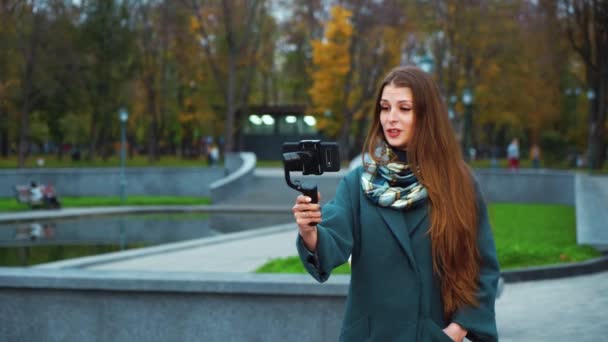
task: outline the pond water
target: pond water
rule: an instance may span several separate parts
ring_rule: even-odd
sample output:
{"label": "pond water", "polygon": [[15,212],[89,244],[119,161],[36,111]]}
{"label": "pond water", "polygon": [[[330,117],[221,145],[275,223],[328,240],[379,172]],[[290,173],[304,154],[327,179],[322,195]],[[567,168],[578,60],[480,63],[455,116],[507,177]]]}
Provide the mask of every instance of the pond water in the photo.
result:
{"label": "pond water", "polygon": [[283,213],[164,213],[119,215],[87,216],[73,218],[9,223],[0,223],[0,266],[28,266],[43,263],[128,249],[138,248],[174,242],[189,240],[254,229],[294,221],[291,212]]}

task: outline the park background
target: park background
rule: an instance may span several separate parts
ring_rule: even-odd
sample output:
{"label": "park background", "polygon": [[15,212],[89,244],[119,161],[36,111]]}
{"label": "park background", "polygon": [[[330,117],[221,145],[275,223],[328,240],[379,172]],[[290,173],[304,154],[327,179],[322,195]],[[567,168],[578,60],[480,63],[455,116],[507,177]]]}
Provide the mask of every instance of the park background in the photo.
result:
{"label": "park background", "polygon": [[[345,168],[359,154],[372,113],[378,82],[395,65],[415,64],[431,74],[438,83],[464,154],[487,196],[501,267],[508,282],[505,296],[496,303],[502,340],[597,340],[605,333],[605,272],[587,277],[573,277],[606,269],[608,181],[606,174],[606,116],[608,96],[608,5],[607,1],[559,0],[450,1],[444,0],[331,1],[73,0],[0,0],[0,212],[0,297],[3,301],[0,336],[12,339],[100,340],[171,339],[247,340],[265,333],[269,340],[299,340],[297,322],[306,318],[316,336],[335,337],[339,327],[349,277],[336,274],[328,285],[313,284],[309,276],[285,277],[278,272],[304,273],[301,262],[295,255],[293,223],[271,228],[267,225],[293,221],[289,209],[296,193],[285,186],[279,158],[281,142],[310,138],[339,141]],[[14,199],[13,188],[33,181],[54,184],[64,209],[55,211],[34,211]],[[505,170],[506,147],[512,138],[519,138],[522,170]],[[342,173],[317,179],[327,201]],[[541,168],[530,169],[529,148],[537,143],[541,150]],[[350,273],[346,264],[335,273]]]}
{"label": "park background", "polygon": [[[266,135],[278,132],[269,126],[305,126],[310,133],[339,142],[345,161],[360,152],[373,107],[377,85],[386,72],[398,64],[416,64],[432,74],[440,86],[466,157],[473,146],[479,158],[504,157],[507,144],[517,136],[524,160],[532,144],[540,144],[544,166],[571,167],[584,166],[600,170],[606,158],[606,115],[608,99],[608,48],[606,3],[602,1],[542,0],[484,1],[415,1],[397,0],[379,1],[261,0],[239,1],[123,1],[9,0],[0,2],[0,155],[2,167],[56,165],[55,160],[82,160],[98,166],[118,156],[120,143],[120,110],[127,112],[126,137],[129,158],[140,164],[178,164],[208,155],[208,145],[217,144],[222,152],[245,150],[243,135]],[[285,123],[258,110],[281,108],[287,116],[291,107],[301,114]],[[298,123],[306,115],[305,125]]]}

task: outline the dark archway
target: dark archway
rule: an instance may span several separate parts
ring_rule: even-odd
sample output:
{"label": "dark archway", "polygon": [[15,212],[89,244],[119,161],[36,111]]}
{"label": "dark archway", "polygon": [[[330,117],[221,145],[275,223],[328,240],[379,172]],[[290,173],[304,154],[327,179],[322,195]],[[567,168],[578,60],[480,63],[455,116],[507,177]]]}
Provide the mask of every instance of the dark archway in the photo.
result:
{"label": "dark archway", "polygon": [[238,150],[244,151],[254,152],[259,160],[280,160],[281,150],[283,142],[290,141],[297,141],[305,139],[323,139],[322,134],[318,130],[316,126],[316,121],[313,116],[305,112],[306,106],[290,105],[277,105],[273,106],[255,105],[249,107],[245,110],[238,110],[237,115],[238,121],[237,134]]}

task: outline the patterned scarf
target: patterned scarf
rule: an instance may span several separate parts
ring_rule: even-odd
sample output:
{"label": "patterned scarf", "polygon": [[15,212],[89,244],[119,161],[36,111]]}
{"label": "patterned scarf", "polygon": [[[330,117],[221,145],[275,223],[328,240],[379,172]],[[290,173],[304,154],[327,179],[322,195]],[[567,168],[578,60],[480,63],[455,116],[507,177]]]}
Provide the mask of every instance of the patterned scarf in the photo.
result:
{"label": "patterned scarf", "polygon": [[410,169],[408,164],[403,162],[389,162],[395,154],[390,147],[383,143],[376,149],[376,155],[382,162],[378,164],[372,159],[367,156],[364,165],[365,170],[361,177],[361,184],[363,191],[369,199],[377,205],[400,210],[406,210],[414,207],[418,204],[424,202],[428,196],[427,190],[417,179]]}

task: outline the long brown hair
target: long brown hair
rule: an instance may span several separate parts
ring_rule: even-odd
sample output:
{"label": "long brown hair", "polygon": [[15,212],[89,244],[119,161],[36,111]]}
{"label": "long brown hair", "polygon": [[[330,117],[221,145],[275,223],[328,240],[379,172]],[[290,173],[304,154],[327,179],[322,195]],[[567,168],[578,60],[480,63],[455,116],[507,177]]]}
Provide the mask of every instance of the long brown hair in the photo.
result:
{"label": "long brown hair", "polygon": [[385,140],[380,121],[380,101],[385,85],[410,88],[413,96],[414,128],[407,146],[408,163],[418,179],[426,188],[429,195],[431,222],[429,232],[432,244],[433,269],[441,280],[441,291],[446,319],[451,317],[454,312],[465,305],[478,306],[477,293],[480,262],[480,256],[477,244],[477,208],[475,190],[471,171],[462,158],[462,153],[448,118],[447,109],[436,84],[428,74],[413,66],[396,67],[389,73],[379,87],[373,121],[362,151],[379,163],[383,162],[376,157],[375,149],[378,142]]}

